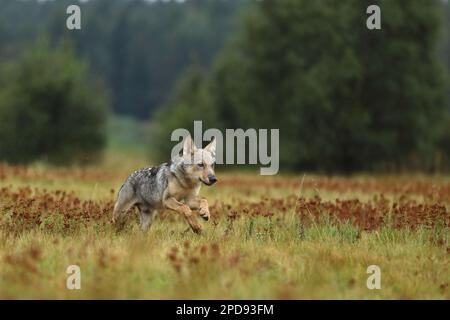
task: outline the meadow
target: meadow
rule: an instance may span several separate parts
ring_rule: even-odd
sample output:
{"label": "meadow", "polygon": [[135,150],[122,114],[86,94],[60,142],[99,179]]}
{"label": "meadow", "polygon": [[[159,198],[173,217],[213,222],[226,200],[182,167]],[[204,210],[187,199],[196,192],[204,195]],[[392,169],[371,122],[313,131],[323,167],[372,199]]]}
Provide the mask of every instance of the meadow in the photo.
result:
{"label": "meadow", "polygon": [[[117,190],[130,172],[146,165],[144,157],[122,158],[114,153],[101,166],[85,168],[54,168],[43,165],[23,166],[0,165],[0,299],[11,299],[227,299],[450,299],[450,267],[450,178],[443,176],[407,175],[391,176],[320,176],[305,174],[269,177],[237,172],[218,172],[219,183],[212,187],[203,187],[201,193],[208,199],[211,209],[211,221],[202,223],[205,228],[200,236],[188,230],[183,218],[172,212],[161,212],[147,235],[139,231],[137,212],[131,210],[125,231],[117,234],[111,224],[111,214]],[[68,290],[66,286],[68,265],[78,265],[81,270],[81,290]],[[369,290],[365,284],[369,275],[366,271],[369,265],[378,265],[381,271],[381,289]]]}

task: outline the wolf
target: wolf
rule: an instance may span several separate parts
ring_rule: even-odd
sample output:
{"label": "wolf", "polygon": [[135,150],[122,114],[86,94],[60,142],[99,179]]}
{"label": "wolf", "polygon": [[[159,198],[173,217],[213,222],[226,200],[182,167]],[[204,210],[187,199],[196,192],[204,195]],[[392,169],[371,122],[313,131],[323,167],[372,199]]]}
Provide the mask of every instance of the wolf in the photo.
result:
{"label": "wolf", "polygon": [[182,152],[170,161],[159,166],[140,169],[129,176],[119,190],[113,213],[113,222],[119,230],[124,226],[127,212],[131,207],[135,206],[139,209],[141,230],[145,233],[151,225],[158,211],[168,209],[182,214],[193,231],[198,234],[203,230],[192,210],[197,210],[202,218],[207,221],[210,219],[209,205],[206,199],[199,197],[201,185],[211,186],[217,182],[215,171],[215,160],[216,140],[214,139],[203,149],[196,147],[191,137],[187,136],[184,140]]}

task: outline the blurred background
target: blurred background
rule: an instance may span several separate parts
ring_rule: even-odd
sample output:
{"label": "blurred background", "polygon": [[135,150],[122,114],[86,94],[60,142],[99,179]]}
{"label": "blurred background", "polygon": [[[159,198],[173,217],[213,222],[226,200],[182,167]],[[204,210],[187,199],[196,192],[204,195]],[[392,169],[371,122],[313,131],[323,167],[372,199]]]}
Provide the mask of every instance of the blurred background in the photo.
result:
{"label": "blurred background", "polygon": [[[282,171],[310,171],[331,173],[376,172],[442,172],[450,169],[450,4],[444,0],[262,0],[220,0],[148,1],[138,0],[40,1],[0,0],[0,162],[15,164],[44,163],[54,165],[100,164],[106,152],[131,158],[136,154],[145,154],[149,163],[167,160],[174,143],[170,142],[170,133],[177,128],[192,128],[194,120],[203,120],[203,128],[280,128],[280,167]],[[81,8],[82,30],[66,29],[66,7],[77,3]],[[367,7],[373,3],[381,6],[382,30],[366,29]]]}

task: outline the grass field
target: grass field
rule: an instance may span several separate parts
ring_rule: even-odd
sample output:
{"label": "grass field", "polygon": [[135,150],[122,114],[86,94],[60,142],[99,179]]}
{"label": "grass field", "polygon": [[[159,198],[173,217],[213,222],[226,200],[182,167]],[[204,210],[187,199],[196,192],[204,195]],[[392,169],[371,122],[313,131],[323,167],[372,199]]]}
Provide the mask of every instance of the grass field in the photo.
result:
{"label": "grass field", "polygon": [[[202,236],[186,231],[186,222],[174,213],[162,211],[146,236],[139,231],[136,212],[131,212],[125,232],[116,234],[109,222],[116,191],[129,173],[144,163],[139,158],[120,166],[124,161],[116,157],[100,167],[81,169],[59,169],[36,165],[29,167],[0,166],[0,298],[113,299],[135,298],[164,299],[182,298],[203,299],[241,298],[258,299],[336,299],[408,299],[425,298],[450,299],[450,264],[450,179],[438,176],[328,177],[311,175],[264,177],[248,174],[218,173],[219,183],[210,188],[204,187],[201,192],[210,202],[212,219],[205,224]],[[67,270],[68,265],[78,265],[81,270],[81,290],[66,289]],[[381,268],[381,289],[369,290],[365,284],[369,275],[366,271],[371,264]]]}

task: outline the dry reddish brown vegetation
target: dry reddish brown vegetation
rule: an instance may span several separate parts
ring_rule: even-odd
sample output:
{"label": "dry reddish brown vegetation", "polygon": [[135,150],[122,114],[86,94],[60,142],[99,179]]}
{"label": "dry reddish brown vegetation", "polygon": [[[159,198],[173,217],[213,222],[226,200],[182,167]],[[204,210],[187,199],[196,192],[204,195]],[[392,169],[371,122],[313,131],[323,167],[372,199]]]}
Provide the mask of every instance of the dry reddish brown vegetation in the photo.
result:
{"label": "dry reddish brown vegetation", "polygon": [[[374,230],[386,225],[396,228],[415,228],[422,225],[432,227],[437,224],[450,227],[450,214],[446,203],[431,198],[426,201],[418,201],[407,195],[397,197],[393,201],[381,194],[367,201],[355,200],[324,200],[317,196],[308,199],[292,194],[282,198],[269,198],[265,196],[261,196],[259,201],[246,201],[244,197],[231,204],[219,201],[211,204],[211,213],[215,224],[223,216],[229,221],[242,217],[262,217],[277,221],[287,214],[297,214],[305,224],[316,222],[325,217],[334,222],[340,222],[347,221],[365,230]],[[26,187],[15,190],[10,186],[0,188],[0,227],[10,232],[15,233],[36,228],[51,231],[67,233],[78,230],[82,227],[92,225],[103,226],[110,223],[110,217],[113,206],[114,190],[111,190],[111,196],[109,200],[94,201],[81,199],[74,193],[61,190],[50,191]],[[166,213],[165,218],[170,221],[174,219],[174,214]],[[424,187],[419,185],[417,191]]]}
{"label": "dry reddish brown vegetation", "polygon": [[322,201],[318,196],[310,200],[300,199],[296,211],[306,220],[319,219],[323,214],[327,214],[338,221],[348,221],[357,225],[365,230],[375,230],[387,224],[395,228],[399,228],[408,227],[413,229],[422,225],[433,227],[439,223],[450,228],[450,216],[446,207],[440,203],[426,204],[418,203],[414,200],[395,202],[391,202],[382,196],[376,197],[372,200],[364,203],[358,200],[350,200]]}
{"label": "dry reddish brown vegetation", "polygon": [[443,226],[450,227],[450,214],[446,206],[440,203],[434,203],[426,204],[400,197],[400,201],[393,201],[389,200],[384,196],[375,196],[371,201],[363,202],[357,199],[326,201],[317,196],[311,199],[299,198],[295,195],[291,195],[282,199],[278,199],[262,197],[260,201],[251,203],[245,201],[241,201],[235,206],[226,205],[224,209],[221,205],[213,205],[213,213],[222,212],[229,208],[228,219],[235,219],[241,216],[249,216],[272,217],[279,218],[281,215],[294,212],[301,218],[304,223],[316,222],[325,217],[329,217],[332,221],[339,222],[347,221],[356,225],[367,231],[378,229],[386,224],[395,228],[401,228],[405,227],[414,228],[418,226],[423,225],[432,227],[439,223]]}
{"label": "dry reddish brown vegetation", "polygon": [[[439,177],[420,177],[398,176],[374,177],[355,177],[321,176],[270,177],[254,176],[231,176],[225,174],[220,177],[220,188],[247,189],[261,188],[274,189],[289,189],[294,191],[309,189],[323,191],[330,191],[340,193],[357,192],[375,194],[390,194],[422,196],[433,201],[450,203],[450,180]],[[129,172],[121,172],[92,168],[54,168],[42,170],[25,166],[10,166],[0,164],[0,182],[9,178],[18,178],[24,181],[32,182],[38,179],[54,180],[59,179],[71,179],[84,182],[109,182],[114,181],[114,185],[125,179]]]}
{"label": "dry reddish brown vegetation", "polygon": [[[438,223],[450,227],[450,184],[446,179],[425,177],[385,177],[381,178],[369,177],[360,178],[334,177],[283,177],[231,176],[223,175],[217,188],[232,190],[237,196],[211,203],[211,213],[217,222],[223,216],[229,221],[245,216],[258,216],[276,220],[281,219],[283,215],[295,213],[306,223],[319,220],[325,216],[336,222],[348,221],[365,230],[375,230],[387,224],[395,228],[407,227],[412,228],[422,225],[433,227]],[[73,192],[61,190],[51,191],[27,187],[16,189],[9,186],[0,188],[0,227],[12,232],[19,232],[37,227],[50,231],[71,232],[84,226],[109,224],[115,191],[111,189],[111,195],[108,199],[95,201],[82,199]],[[0,182],[13,178],[31,182],[37,179],[70,179],[87,183],[108,182],[116,188],[127,174],[95,169],[80,169],[58,168],[41,170],[23,166],[12,166],[0,165]],[[356,192],[367,194],[368,201],[360,200],[350,194],[346,199],[325,200],[319,197],[322,192],[335,192],[341,194]],[[273,191],[281,190],[287,195],[283,197],[272,197],[260,196],[258,200],[247,201],[247,194],[255,195],[261,188],[266,195]],[[313,190],[316,196],[312,198],[298,197],[306,190]],[[174,219],[174,214],[164,214],[169,221]]]}
{"label": "dry reddish brown vegetation", "polygon": [[171,249],[168,255],[168,258],[177,273],[181,273],[185,269],[190,269],[193,267],[206,260],[210,265],[219,259],[220,255],[219,245],[215,243],[208,245],[205,244],[194,248],[191,245],[189,241],[185,241],[181,250],[176,246]]}
{"label": "dry reddish brown vegetation", "polygon": [[326,176],[310,177],[262,177],[258,176],[252,177],[234,177],[226,176],[220,180],[221,187],[227,187],[243,189],[249,189],[257,187],[272,189],[310,190],[334,192],[342,194],[353,192],[358,192],[372,194],[392,194],[406,196],[422,196],[427,200],[450,203],[450,182],[441,178],[433,178],[429,177],[423,178],[391,177],[366,177],[362,178],[344,177],[330,177]]}
{"label": "dry reddish brown vegetation", "polygon": [[112,201],[88,201],[79,199],[73,192],[68,192],[60,190],[52,191],[33,189],[27,187],[21,188],[15,191],[10,187],[4,187],[0,189],[0,226],[8,231],[17,232],[28,230],[38,227],[48,231],[56,230],[68,232],[75,230],[92,222],[100,224],[105,224],[109,220],[104,218],[110,215],[113,205]]}

